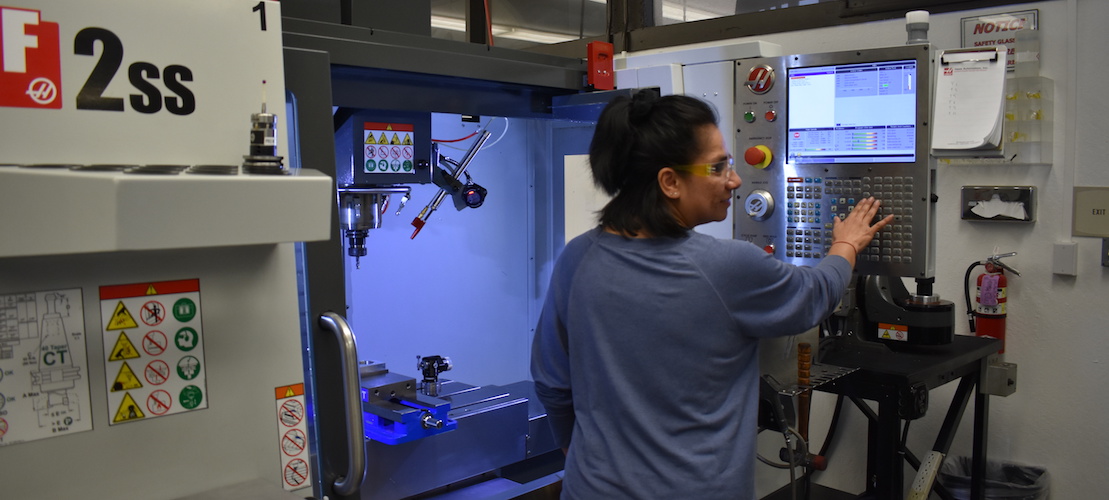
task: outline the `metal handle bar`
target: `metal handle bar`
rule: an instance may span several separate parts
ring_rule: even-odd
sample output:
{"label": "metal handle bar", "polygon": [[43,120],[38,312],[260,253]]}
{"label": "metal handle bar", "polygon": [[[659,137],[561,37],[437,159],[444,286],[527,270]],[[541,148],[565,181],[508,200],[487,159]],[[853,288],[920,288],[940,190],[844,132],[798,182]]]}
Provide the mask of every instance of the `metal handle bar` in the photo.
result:
{"label": "metal handle bar", "polygon": [[357,350],[353,331],[343,317],[333,312],[324,312],[319,318],[319,326],[335,334],[339,342],[342,365],[342,377],[345,400],[346,425],[348,436],[348,469],[346,475],[336,479],[333,485],[334,492],[339,495],[350,495],[357,491],[364,479],[366,471],[366,453],[362,411],[360,404],[361,398],[358,368]]}

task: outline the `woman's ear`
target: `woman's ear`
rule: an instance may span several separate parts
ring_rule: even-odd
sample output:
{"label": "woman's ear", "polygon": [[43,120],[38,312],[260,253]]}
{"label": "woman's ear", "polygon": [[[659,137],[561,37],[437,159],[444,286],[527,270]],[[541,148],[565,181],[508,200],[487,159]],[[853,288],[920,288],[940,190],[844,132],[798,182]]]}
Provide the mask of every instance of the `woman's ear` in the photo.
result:
{"label": "woman's ear", "polygon": [[657,175],[659,187],[664,196],[671,199],[677,199],[680,195],[681,178],[676,171],[668,167],[661,168]]}

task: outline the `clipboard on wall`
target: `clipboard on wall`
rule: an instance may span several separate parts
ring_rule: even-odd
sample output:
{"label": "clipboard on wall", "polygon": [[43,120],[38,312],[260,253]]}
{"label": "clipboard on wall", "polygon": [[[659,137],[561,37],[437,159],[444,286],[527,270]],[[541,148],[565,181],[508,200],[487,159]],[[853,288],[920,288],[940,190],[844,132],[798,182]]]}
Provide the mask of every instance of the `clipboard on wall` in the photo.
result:
{"label": "clipboard on wall", "polygon": [[1002,157],[1002,128],[1004,112],[1004,90],[1007,50],[1004,45],[985,48],[961,49],[942,51],[938,54],[939,67],[937,73],[934,99],[932,141],[932,154],[937,157]]}

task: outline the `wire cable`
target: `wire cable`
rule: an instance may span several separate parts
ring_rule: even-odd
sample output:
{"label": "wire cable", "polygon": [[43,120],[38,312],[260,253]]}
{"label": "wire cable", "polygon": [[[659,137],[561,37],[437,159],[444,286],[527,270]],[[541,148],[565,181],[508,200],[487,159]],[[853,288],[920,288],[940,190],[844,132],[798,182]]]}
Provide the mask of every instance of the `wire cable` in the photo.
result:
{"label": "wire cable", "polygon": [[[506,116],[501,118],[506,122],[504,128],[499,136],[491,143],[484,145],[481,150],[489,149],[498,143],[501,139],[505,137],[509,128],[509,120]],[[488,125],[492,123],[492,119],[486,126],[488,129]]]}
{"label": "wire cable", "polygon": [[463,141],[468,139],[478,134],[480,130],[472,133],[464,137],[456,139],[445,140],[432,138],[432,142],[445,143],[455,143]]}
{"label": "wire cable", "polygon": [[967,310],[967,315],[969,324],[970,332],[975,334],[976,328],[974,318],[974,310],[971,303],[969,288],[969,281],[974,268],[982,264],[980,261],[976,261],[967,268],[964,278],[964,293],[965,303]]}
{"label": "wire cable", "polygon": [[487,44],[490,48],[494,46],[493,34],[491,20],[491,16],[489,4],[489,0],[484,0],[484,6],[486,21],[487,37]]}

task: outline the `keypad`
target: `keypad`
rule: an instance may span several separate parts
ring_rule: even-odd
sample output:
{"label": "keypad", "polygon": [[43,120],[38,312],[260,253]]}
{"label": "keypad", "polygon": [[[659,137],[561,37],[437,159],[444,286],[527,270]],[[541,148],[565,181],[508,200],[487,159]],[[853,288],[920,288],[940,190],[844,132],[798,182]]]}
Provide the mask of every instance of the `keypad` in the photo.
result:
{"label": "keypad", "polygon": [[894,221],[881,231],[866,249],[859,253],[858,260],[863,261],[902,264],[911,264],[913,260],[913,186],[911,177],[893,176],[876,176],[855,178],[791,177],[787,179],[786,194],[786,257],[819,259],[828,253],[833,241],[832,228],[832,217],[845,218],[859,200],[873,196],[882,202],[878,217],[894,214]]}

